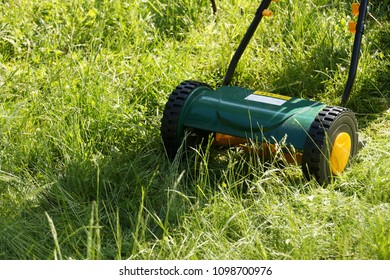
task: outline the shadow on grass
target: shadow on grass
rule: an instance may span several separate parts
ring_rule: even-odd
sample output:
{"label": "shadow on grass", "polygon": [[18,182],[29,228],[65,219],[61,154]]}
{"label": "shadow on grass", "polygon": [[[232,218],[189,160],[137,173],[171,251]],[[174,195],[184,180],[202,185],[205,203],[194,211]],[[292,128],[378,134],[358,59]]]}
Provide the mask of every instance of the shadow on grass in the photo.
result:
{"label": "shadow on grass", "polygon": [[179,41],[183,40],[188,32],[194,25],[200,21],[204,10],[203,7],[210,8],[210,14],[211,12],[210,2],[205,0],[204,1],[184,0],[177,1],[167,0],[161,0],[157,1],[147,1],[145,4],[149,12],[153,15],[155,26],[163,36],[171,37]]}
{"label": "shadow on grass", "polygon": [[387,110],[390,106],[390,38],[387,30],[390,28],[390,21],[384,21],[381,28],[374,31],[376,33],[374,39],[371,43],[370,51],[370,55],[373,56],[377,67],[374,69],[369,69],[360,77],[361,83],[360,91],[352,95],[349,102],[352,109],[359,113],[368,114],[377,114]]}

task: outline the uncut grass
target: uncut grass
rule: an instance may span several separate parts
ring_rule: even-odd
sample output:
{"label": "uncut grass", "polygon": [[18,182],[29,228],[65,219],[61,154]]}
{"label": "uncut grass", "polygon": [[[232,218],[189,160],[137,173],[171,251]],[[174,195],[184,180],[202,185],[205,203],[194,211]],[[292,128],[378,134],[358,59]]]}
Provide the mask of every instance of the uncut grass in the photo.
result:
{"label": "uncut grass", "polygon": [[[378,22],[369,20],[357,79],[350,107],[358,113],[361,134],[366,143],[352,166],[335,183],[323,188],[312,181],[305,181],[297,165],[285,166],[273,161],[264,163],[239,151],[224,152],[223,158],[207,147],[185,150],[184,160],[171,163],[166,159],[159,135],[161,113],[169,92],[184,79],[198,79],[214,86],[219,84],[232,54],[251,19],[256,7],[246,1],[221,2],[217,16],[213,18],[208,1],[163,1],[135,3],[73,0],[69,1],[31,1],[7,3],[1,7],[0,49],[1,53],[0,78],[0,137],[0,259],[176,259],[389,259],[389,146],[387,142],[389,127],[389,76],[388,7],[374,3],[371,12]],[[300,4],[282,1],[273,7],[276,16],[261,25],[238,67],[233,84],[338,104],[346,77],[352,39],[345,28],[350,6],[341,1],[327,2],[317,0]],[[182,17],[172,16],[180,10]]]}

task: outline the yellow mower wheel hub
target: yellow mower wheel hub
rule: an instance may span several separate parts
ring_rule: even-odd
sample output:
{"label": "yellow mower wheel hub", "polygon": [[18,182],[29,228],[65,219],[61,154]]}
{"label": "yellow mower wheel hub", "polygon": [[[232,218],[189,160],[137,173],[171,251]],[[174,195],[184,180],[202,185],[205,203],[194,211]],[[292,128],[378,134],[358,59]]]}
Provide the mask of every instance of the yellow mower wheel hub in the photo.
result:
{"label": "yellow mower wheel hub", "polygon": [[345,132],[341,132],[343,133],[338,134],[335,140],[334,141],[330,157],[331,172],[332,170],[333,175],[338,175],[343,172],[343,171],[347,165],[350,155],[352,142],[349,134]]}

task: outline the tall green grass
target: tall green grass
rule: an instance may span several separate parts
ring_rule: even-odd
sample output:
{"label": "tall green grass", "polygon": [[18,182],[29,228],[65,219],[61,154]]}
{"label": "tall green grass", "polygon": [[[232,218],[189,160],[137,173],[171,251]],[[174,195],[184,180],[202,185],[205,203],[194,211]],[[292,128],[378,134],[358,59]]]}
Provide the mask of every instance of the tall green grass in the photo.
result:
{"label": "tall green grass", "polygon": [[[390,76],[389,1],[373,1],[364,37],[358,75],[349,105],[358,115],[360,136],[365,144],[350,168],[332,184],[324,187],[303,178],[299,166],[282,164],[278,160],[266,161],[236,149],[217,150],[209,144],[193,147],[184,145],[175,162],[168,161],[160,137],[160,122],[167,97],[177,84],[186,79],[200,80],[214,86],[220,85],[229,61],[256,9],[256,4],[242,0],[218,1],[218,13],[213,15],[209,1],[140,1],[109,0],[31,1],[4,1],[0,7],[0,259],[389,259],[390,234],[389,113]],[[353,38],[345,26],[350,17],[350,1],[313,1],[281,1],[272,4],[273,18],[264,19],[238,66],[233,83],[241,86],[311,99],[338,105],[347,76]]]}

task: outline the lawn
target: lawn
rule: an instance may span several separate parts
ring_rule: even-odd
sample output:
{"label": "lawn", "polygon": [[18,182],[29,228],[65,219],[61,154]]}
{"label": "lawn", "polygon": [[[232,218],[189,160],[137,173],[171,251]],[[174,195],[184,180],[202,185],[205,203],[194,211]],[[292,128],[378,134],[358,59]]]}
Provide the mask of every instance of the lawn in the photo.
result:
{"label": "lawn", "polygon": [[[172,90],[183,81],[189,79],[205,82],[215,88],[221,84],[231,57],[253,17],[259,1],[239,0],[217,1],[218,11],[214,14],[209,0],[179,0],[68,0],[3,0],[0,6],[0,259],[316,259],[390,259],[390,4],[388,0],[372,0],[364,35],[358,72],[348,107],[355,112],[359,125],[359,137],[364,144],[348,169],[329,185],[320,185],[314,180],[306,180],[298,165],[265,160],[236,148],[218,150],[207,143],[201,146],[183,146],[175,160],[168,160],[160,134],[162,112]],[[352,18],[351,1],[341,0],[283,0],[271,4],[272,17],[264,19],[238,65],[232,84],[254,89],[320,101],[330,105],[338,105],[346,82],[354,38],[346,25]]]}

